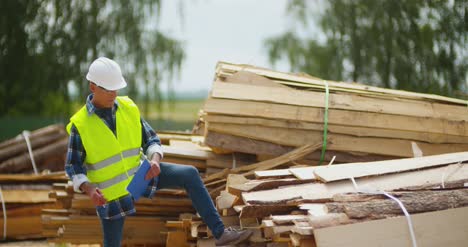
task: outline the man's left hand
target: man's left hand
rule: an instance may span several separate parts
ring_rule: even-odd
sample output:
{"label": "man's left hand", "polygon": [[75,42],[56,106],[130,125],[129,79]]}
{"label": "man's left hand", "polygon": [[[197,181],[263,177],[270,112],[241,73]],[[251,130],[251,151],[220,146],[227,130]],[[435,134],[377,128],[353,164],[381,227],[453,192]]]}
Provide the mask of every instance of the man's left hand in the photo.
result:
{"label": "man's left hand", "polygon": [[145,179],[148,180],[152,178],[157,177],[160,173],[160,165],[159,165],[161,157],[160,156],[158,153],[154,153],[154,154],[150,162],[151,167],[150,168],[145,176]]}

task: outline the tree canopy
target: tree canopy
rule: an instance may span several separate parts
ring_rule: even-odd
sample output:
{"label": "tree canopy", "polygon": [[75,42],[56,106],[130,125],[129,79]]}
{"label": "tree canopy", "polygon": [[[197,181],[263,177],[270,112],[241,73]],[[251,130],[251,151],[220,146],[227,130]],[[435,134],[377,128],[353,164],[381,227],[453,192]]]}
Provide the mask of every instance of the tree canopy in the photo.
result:
{"label": "tree canopy", "polygon": [[[174,76],[180,69],[184,56],[181,42],[166,35],[158,29],[157,25],[162,1],[156,0],[131,1],[127,0],[58,1],[50,0],[0,0],[0,116],[11,115],[37,114],[52,116],[62,116],[70,114],[70,96],[69,84],[74,84],[80,96],[84,96],[88,91],[85,76],[89,64],[99,56],[106,56],[115,59],[121,66],[128,85],[127,92],[134,97],[144,91],[142,99],[147,102],[153,96],[159,96],[161,78]],[[149,111],[146,103],[145,112]]]}
{"label": "tree canopy", "polygon": [[[286,57],[292,70],[304,72],[327,79],[334,80],[355,81],[390,88],[467,98],[468,85],[467,18],[468,1],[462,0],[447,1],[429,0],[402,1],[398,0],[340,0],[322,1],[318,5],[316,1],[290,0],[287,11],[294,20],[302,25],[308,31],[300,33],[293,29],[281,35],[265,40],[271,64]],[[317,7],[323,7],[322,11],[317,11]],[[314,31],[313,27],[318,27],[319,31]]]}

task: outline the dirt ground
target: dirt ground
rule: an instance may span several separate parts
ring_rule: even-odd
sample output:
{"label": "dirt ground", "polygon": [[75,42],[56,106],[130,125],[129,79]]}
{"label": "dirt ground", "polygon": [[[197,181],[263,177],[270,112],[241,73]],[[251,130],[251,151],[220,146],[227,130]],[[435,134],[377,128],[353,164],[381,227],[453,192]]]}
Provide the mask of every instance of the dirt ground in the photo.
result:
{"label": "dirt ground", "polygon": [[0,246],[3,247],[3,246],[8,247],[100,247],[100,245],[82,245],[62,244],[49,243],[45,240],[40,240],[36,241],[24,241],[4,242],[0,242]]}

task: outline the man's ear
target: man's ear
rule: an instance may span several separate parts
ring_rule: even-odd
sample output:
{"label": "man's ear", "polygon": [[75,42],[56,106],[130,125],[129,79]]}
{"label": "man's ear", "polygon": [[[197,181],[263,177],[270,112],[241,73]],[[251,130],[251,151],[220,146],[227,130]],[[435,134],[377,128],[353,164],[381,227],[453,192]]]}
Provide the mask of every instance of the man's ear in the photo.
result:
{"label": "man's ear", "polygon": [[94,83],[90,82],[89,83],[89,87],[90,91],[94,93],[96,89],[96,85]]}

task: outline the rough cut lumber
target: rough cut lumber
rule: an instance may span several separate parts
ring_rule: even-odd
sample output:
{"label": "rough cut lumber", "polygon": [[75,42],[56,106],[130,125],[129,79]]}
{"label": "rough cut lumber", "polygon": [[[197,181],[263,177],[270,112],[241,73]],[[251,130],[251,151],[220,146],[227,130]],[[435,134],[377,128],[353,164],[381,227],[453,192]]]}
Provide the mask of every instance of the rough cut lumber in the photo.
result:
{"label": "rough cut lumber", "polygon": [[51,185],[49,190],[3,190],[2,191],[3,196],[2,200],[7,203],[33,203],[52,202],[56,200],[49,198],[49,191],[51,189]]}
{"label": "rough cut lumber", "polygon": [[[401,246],[412,246],[406,216],[392,218],[372,221],[324,228],[314,230],[314,235],[318,247],[337,247],[344,246],[348,247]],[[465,219],[468,214],[468,207],[411,215],[413,226],[415,233],[418,246],[431,247],[447,246],[456,247],[464,247],[468,241],[468,221]]]}
{"label": "rough cut lumber", "polygon": [[[34,137],[35,138],[30,137],[30,140],[31,148],[33,152],[39,147],[41,147],[49,144],[59,139],[66,137],[66,135],[65,131],[58,131],[54,133],[50,133],[49,135]],[[8,146],[0,149],[0,161],[3,161],[10,158],[18,155],[25,152],[28,152],[28,148],[25,139],[22,143],[18,143],[14,145]]]}
{"label": "rough cut lumber", "polygon": [[[31,132],[30,132],[29,136],[30,140],[34,139],[38,137],[47,136],[47,135],[59,132],[65,132],[65,130],[64,126],[60,124],[55,124],[57,125],[50,125],[43,128],[38,129]],[[20,134],[18,137],[4,141],[0,143],[0,149],[5,149],[3,148],[13,146],[17,144],[23,143],[25,142],[24,138]]]}
{"label": "rough cut lumber", "polygon": [[290,172],[290,169],[275,169],[275,170],[257,171],[255,171],[255,177],[258,178],[277,178],[290,177],[294,175]]}
{"label": "rough cut lumber", "polygon": [[[368,112],[373,112],[399,115],[437,118],[456,121],[468,121],[468,116],[466,106],[459,106],[428,102],[413,100],[404,100],[386,99],[350,94],[338,94],[330,93],[329,98],[329,107],[335,109]],[[270,87],[232,83],[226,83],[215,81],[213,84],[211,95],[216,98],[223,98],[241,100],[249,100],[267,102],[323,108],[325,107],[325,93],[301,90],[297,90],[285,87]]]}
{"label": "rough cut lumber", "polygon": [[[439,211],[454,208],[464,207],[468,206],[468,189],[458,189],[460,190],[437,191],[425,191],[401,193],[397,197],[403,204],[406,210],[411,214],[434,211]],[[374,200],[362,202],[339,202],[325,203],[329,213],[345,213],[349,218],[360,219],[364,218],[369,219],[375,219],[384,218],[390,216],[403,215],[403,212],[399,205],[394,201],[388,198],[389,199]]]}
{"label": "rough cut lumber", "polygon": [[[299,82],[297,85],[304,87],[311,87],[315,86],[322,89],[325,89],[325,80],[307,75],[299,75],[275,71],[267,69],[244,64],[234,64],[223,62],[218,62],[216,69],[216,73],[217,77],[224,78],[227,72],[229,77],[234,73],[239,71],[248,72],[267,78],[271,78],[280,80],[279,83],[288,85],[288,82]],[[327,81],[328,84],[331,90],[346,92],[350,90],[354,92],[362,92],[367,93],[371,92],[377,96],[391,95],[393,97],[398,97],[412,99],[426,99],[432,101],[451,103],[462,105],[466,105],[466,101],[464,100],[430,94],[426,94],[390,89],[381,88],[357,83],[345,83],[341,82]]]}
{"label": "rough cut lumber", "polygon": [[[368,189],[388,191],[405,188],[413,186],[430,185],[440,185],[445,173],[445,182],[464,180],[468,179],[468,163],[446,166],[418,171],[412,171],[401,173],[384,175],[376,177],[359,178],[355,180],[360,189]],[[355,188],[350,180],[344,180],[325,184],[319,183],[313,183],[263,191],[242,193],[243,202],[256,201],[266,202],[271,201],[281,201],[299,198],[313,200],[322,200],[332,198],[334,194],[351,192],[355,192]]]}
{"label": "rough cut lumber", "polygon": [[[428,142],[433,143],[468,143],[468,139],[466,136],[462,136],[425,132],[420,132],[400,130],[386,129],[366,127],[345,126],[337,124],[328,124],[328,131],[331,133],[343,134],[362,137],[384,137],[396,139],[403,139]],[[204,120],[211,123],[228,123],[235,124],[258,125],[268,127],[272,127],[292,129],[316,130],[323,131],[323,123],[315,123],[300,121],[271,119],[252,117],[242,117],[229,115],[209,114],[205,114],[203,117]]]}
{"label": "rough cut lumber", "polygon": [[292,205],[276,204],[278,205],[247,205],[243,207],[241,213],[239,217],[242,218],[247,218],[264,217],[269,216],[273,214],[288,214],[292,212],[292,211],[299,210],[298,206]]}
{"label": "rough cut lumber", "polygon": [[255,170],[265,170],[272,169],[287,162],[297,160],[302,158],[308,154],[318,149],[321,145],[320,143],[318,144],[310,144],[302,146],[296,149],[281,156],[268,160],[262,161],[258,163],[237,168],[230,170],[236,172],[245,172],[241,175],[248,176],[253,175]]}
{"label": "rough cut lumber", "polygon": [[316,180],[303,180],[293,179],[295,178],[290,179],[286,178],[286,179],[263,180],[257,180],[259,181],[254,180],[248,181],[241,184],[230,185],[229,184],[228,189],[230,192],[234,190],[244,192],[251,191],[255,191],[271,189],[290,185],[295,185],[313,182]]}
{"label": "rough cut lumber", "polygon": [[[66,137],[65,139],[61,139],[47,146],[38,149],[33,151],[35,161],[38,169],[46,165],[48,165],[44,163],[50,156],[55,156],[59,157],[62,161],[58,163],[63,167],[67,146],[68,140]],[[33,171],[32,164],[30,158],[29,153],[25,153],[17,157],[12,158],[0,163],[0,173],[20,173],[24,171]]]}
{"label": "rough cut lumber", "polygon": [[[410,141],[406,140],[384,138],[362,137],[355,137],[347,135],[328,133],[328,141],[327,150],[346,151],[350,152],[357,151],[365,151],[369,153],[401,157],[414,157],[413,148],[414,142],[424,155],[432,155],[444,153],[460,152],[468,150],[468,144],[436,144]],[[208,131],[213,131],[255,139],[279,144],[289,146],[299,146],[311,143],[321,143],[323,139],[323,132],[306,130],[292,129],[284,129],[250,125],[225,124],[211,123],[207,126]]]}
{"label": "rough cut lumber", "polygon": [[[452,121],[434,118],[422,118],[407,116],[393,115],[376,113],[351,111],[336,109],[329,109],[328,123],[346,126],[366,127],[375,128],[400,130],[435,133],[463,136],[468,136],[468,128],[466,128],[466,122],[460,121]],[[247,101],[241,101],[228,99],[208,98],[204,107],[204,111],[208,113],[244,116],[253,117],[261,117],[273,119],[277,119],[323,123],[323,116],[324,110],[318,108],[261,102]]]}
{"label": "rough cut lumber", "polygon": [[184,158],[189,158],[202,160],[206,160],[210,158],[214,158],[214,154],[212,152],[204,150],[186,149],[182,148],[163,145],[164,154],[168,156]]}
{"label": "rough cut lumber", "polygon": [[[206,144],[212,146],[228,150],[235,150],[235,151],[253,154],[265,154],[275,156],[279,156],[291,151],[295,148],[268,142],[245,138],[232,135],[224,134],[213,131],[209,131],[205,139]],[[366,155],[362,153],[356,152],[352,154],[330,150],[325,153],[324,161],[330,161],[336,155],[335,163],[361,162],[383,160],[398,158],[393,156],[375,155]],[[304,157],[310,159],[319,160],[321,155],[321,149],[320,149]]]}
{"label": "rough cut lumber", "polygon": [[425,168],[461,162],[468,161],[468,152],[462,152],[458,153],[452,153],[422,157],[392,160],[363,163],[355,163],[343,164],[313,168],[304,168],[304,170],[308,170],[308,172],[313,173],[319,179],[324,182],[328,182],[346,179],[352,177],[356,178],[361,177],[384,174],[400,172]]}

